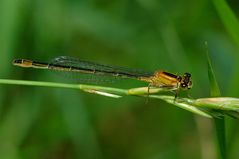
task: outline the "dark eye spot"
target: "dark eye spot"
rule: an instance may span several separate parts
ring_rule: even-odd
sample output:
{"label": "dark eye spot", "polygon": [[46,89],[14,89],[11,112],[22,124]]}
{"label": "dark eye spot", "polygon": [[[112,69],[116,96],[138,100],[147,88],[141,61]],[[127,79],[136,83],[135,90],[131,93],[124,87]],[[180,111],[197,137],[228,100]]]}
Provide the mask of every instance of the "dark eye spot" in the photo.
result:
{"label": "dark eye spot", "polygon": [[191,74],[190,73],[186,73],[185,72],[184,77],[189,77],[187,78],[191,77]]}

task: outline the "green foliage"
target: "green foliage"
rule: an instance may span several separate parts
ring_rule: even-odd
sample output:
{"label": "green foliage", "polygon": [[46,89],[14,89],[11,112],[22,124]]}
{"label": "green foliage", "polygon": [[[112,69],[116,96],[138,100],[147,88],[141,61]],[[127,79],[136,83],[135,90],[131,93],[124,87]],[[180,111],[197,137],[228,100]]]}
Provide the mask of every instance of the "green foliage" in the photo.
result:
{"label": "green foliage", "polygon": [[[226,157],[226,150],[225,127],[225,119],[223,115],[220,119],[216,118],[214,118],[216,130],[218,140],[220,151],[220,155],[222,159],[225,159]],[[210,84],[210,91],[211,96],[221,96],[220,90],[216,79],[215,76],[212,66],[210,58],[208,53],[207,53],[208,71],[209,80]],[[213,102],[216,104],[217,103],[220,108],[221,104],[217,102]],[[224,114],[226,113],[222,112],[224,116]],[[228,103],[230,103],[229,101]]]}
{"label": "green foliage", "polygon": [[213,0],[213,2],[218,13],[219,14],[222,21],[230,35],[239,47],[239,22],[236,16],[233,12],[230,7],[225,0]]}

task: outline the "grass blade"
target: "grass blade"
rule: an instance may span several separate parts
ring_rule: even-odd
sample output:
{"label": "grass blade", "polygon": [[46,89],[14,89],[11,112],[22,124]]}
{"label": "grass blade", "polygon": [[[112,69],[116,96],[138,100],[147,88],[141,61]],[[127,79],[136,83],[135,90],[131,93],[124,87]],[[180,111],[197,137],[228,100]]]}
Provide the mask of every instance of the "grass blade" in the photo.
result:
{"label": "grass blade", "polygon": [[77,84],[57,83],[53,82],[33,81],[16,80],[6,79],[0,79],[0,84],[21,85],[30,86],[49,87],[62,88],[82,90],[82,91],[95,94],[109,97],[114,98],[119,98],[125,96],[134,96],[152,98],[160,99],[173,105],[189,111],[196,114],[206,117],[210,118],[214,117],[219,118],[223,117],[225,113],[226,114],[235,118],[239,119],[239,98],[227,97],[220,97],[200,98],[196,99],[186,98],[179,98],[175,101],[175,96],[169,96],[161,94],[155,94],[158,93],[162,93],[166,91],[171,91],[160,88],[156,88],[150,89],[150,93],[148,96],[148,87],[143,87],[127,89],[100,86],[96,85]]}
{"label": "grass blade", "polygon": [[232,10],[231,10],[229,6],[225,0],[213,0],[214,5],[223,23],[233,40],[236,42],[237,46],[239,46],[239,22]]}
{"label": "grass blade", "polygon": [[[226,154],[225,135],[225,119],[223,115],[221,118],[214,118],[214,119],[216,130],[220,153],[221,158],[224,159],[226,158]],[[208,74],[210,85],[210,92],[211,96],[215,97],[217,96],[221,96],[220,90],[217,83],[214,72],[212,66],[208,51],[207,52],[207,58],[208,70]],[[207,48],[207,44],[206,42],[206,46]]]}
{"label": "grass blade", "polygon": [[208,70],[208,74],[210,86],[210,95],[214,97],[219,96],[221,95],[219,87],[217,82],[216,79],[214,72],[212,68],[212,66],[208,51],[208,45],[206,41],[205,46],[206,44],[207,54],[207,60]]}

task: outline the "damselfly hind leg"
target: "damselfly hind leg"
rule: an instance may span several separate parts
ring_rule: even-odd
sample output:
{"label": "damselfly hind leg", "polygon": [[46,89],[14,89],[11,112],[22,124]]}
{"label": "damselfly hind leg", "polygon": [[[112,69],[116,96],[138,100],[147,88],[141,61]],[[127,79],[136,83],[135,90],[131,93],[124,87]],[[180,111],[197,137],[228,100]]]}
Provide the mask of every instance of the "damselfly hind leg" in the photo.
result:
{"label": "damselfly hind leg", "polygon": [[146,105],[149,101],[150,87],[152,86],[150,82],[148,85],[147,92],[147,97],[145,101],[145,103]]}
{"label": "damselfly hind leg", "polygon": [[177,85],[177,89],[175,91],[174,103],[175,103],[179,93],[180,88],[180,84],[178,82]]}
{"label": "damselfly hind leg", "polygon": [[178,99],[179,89],[176,89],[175,92],[174,102],[175,104],[177,97]]}

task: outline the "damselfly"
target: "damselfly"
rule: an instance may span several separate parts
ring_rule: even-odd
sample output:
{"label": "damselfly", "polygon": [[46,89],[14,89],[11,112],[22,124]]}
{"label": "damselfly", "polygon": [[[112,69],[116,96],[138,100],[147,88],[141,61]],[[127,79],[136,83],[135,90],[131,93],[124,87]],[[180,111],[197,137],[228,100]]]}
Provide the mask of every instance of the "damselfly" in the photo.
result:
{"label": "damselfly", "polygon": [[185,73],[182,75],[178,75],[167,72],[161,70],[153,72],[146,72],[129,69],[113,66],[99,64],[92,62],[86,61],[71,57],[63,56],[55,58],[50,63],[40,62],[24,59],[16,59],[13,61],[13,65],[24,67],[42,69],[47,69],[54,70],[71,72],[75,72],[87,74],[92,74],[100,76],[102,75],[107,76],[112,76],[120,78],[128,78],[146,82],[148,83],[148,91],[151,87],[162,88],[168,88],[176,91],[175,98],[176,98],[178,94],[180,89],[187,90],[192,88],[192,79],[190,73]]}

